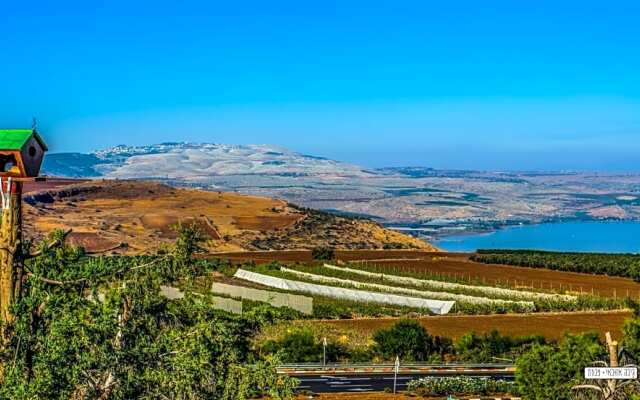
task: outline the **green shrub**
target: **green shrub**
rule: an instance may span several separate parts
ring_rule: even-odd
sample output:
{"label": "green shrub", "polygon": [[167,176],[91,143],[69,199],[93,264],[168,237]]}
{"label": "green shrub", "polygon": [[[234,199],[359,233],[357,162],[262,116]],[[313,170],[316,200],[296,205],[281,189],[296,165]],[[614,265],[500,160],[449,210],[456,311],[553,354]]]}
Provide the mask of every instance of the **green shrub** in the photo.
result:
{"label": "green shrub", "polygon": [[[322,341],[315,338],[313,332],[309,329],[302,328],[289,331],[277,340],[271,340],[264,343],[262,350],[267,353],[274,354],[283,362],[288,363],[319,363],[323,361],[323,348]],[[326,362],[336,362],[350,359],[351,355],[348,348],[342,344],[332,341],[328,341],[326,349]]]}
{"label": "green shrub", "polygon": [[584,368],[591,365],[593,361],[606,359],[604,348],[599,341],[596,332],[582,335],[566,335],[559,345],[546,345],[534,344],[532,349],[517,359],[516,382],[521,395],[525,398],[532,400],[571,400],[571,387],[581,381]]}
{"label": "green shrub", "polygon": [[456,357],[461,361],[480,363],[502,361],[495,358],[509,360],[515,358],[516,356],[525,352],[535,344],[546,344],[546,339],[542,336],[525,336],[513,338],[509,336],[501,335],[498,331],[494,330],[481,336],[473,331],[464,335],[455,343]]}
{"label": "green shrub", "polygon": [[626,320],[623,326],[623,343],[624,349],[632,355],[635,360],[640,360],[640,318],[635,318]]}
{"label": "green shrub", "polygon": [[414,320],[401,320],[388,329],[383,329],[379,330],[372,336],[375,343],[374,352],[380,356],[389,360],[393,359],[397,356],[404,360],[426,361],[434,354],[440,354],[447,348],[451,347],[450,340],[443,338],[438,338],[431,336],[423,326],[418,322]]}
{"label": "green shrub", "polygon": [[453,394],[460,395],[485,395],[503,393],[508,393],[513,394],[516,390],[515,383],[507,381],[485,378],[458,376],[453,377],[437,378],[423,378],[409,382],[407,388],[411,393],[421,396],[440,396]]}

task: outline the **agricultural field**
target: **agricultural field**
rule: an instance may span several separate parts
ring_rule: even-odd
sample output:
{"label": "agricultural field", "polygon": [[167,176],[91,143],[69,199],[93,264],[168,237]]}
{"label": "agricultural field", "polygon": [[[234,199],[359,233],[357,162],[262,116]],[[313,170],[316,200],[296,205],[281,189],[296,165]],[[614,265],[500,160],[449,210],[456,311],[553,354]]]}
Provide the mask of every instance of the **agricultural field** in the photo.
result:
{"label": "agricultural field", "polygon": [[[301,319],[288,326],[308,326],[330,337],[366,344],[376,330],[391,326],[400,317],[418,318],[421,324],[431,333],[456,339],[471,331],[485,333],[495,329],[504,335],[515,336],[539,334],[551,339],[560,339],[564,334],[596,331],[601,335],[608,331],[619,337],[623,321],[631,316],[623,299],[627,295],[635,297],[640,296],[640,285],[629,278],[484,263],[470,261],[470,254],[397,250],[378,251],[374,250],[337,250],[333,268],[327,268],[324,262],[314,261],[310,251],[236,252],[216,256],[237,264],[252,261],[254,270],[264,274],[293,280],[337,287],[346,287],[377,292],[388,290],[382,287],[392,287],[390,293],[407,296],[430,297],[412,291],[426,292],[434,298],[464,296],[491,301],[506,301],[501,307],[473,304],[459,300],[449,315],[434,316],[424,310],[400,309],[390,305],[380,306],[376,309],[375,305],[314,296],[314,319]],[[523,302],[534,302],[536,312],[516,307]],[[278,260],[280,268],[267,268],[258,264]],[[557,296],[558,301],[546,303],[536,296]],[[266,288],[259,284],[233,279],[238,284]],[[569,298],[591,299],[577,303]],[[274,332],[266,332],[267,337]]]}
{"label": "agricultural field", "polygon": [[[589,293],[600,297],[619,298],[629,297],[640,300],[640,285],[632,279],[623,277],[554,270],[548,269],[486,263],[472,261],[470,253],[452,253],[404,250],[336,250],[336,260],[380,268],[380,272],[387,270],[391,273],[404,272],[463,282],[473,282],[481,284],[517,288],[533,288],[544,291],[561,291]],[[236,262],[254,261],[259,262],[279,261],[284,262],[314,262],[310,251],[293,251],[243,252],[220,253],[213,256]]]}
{"label": "agricultural field", "polygon": [[[545,290],[534,287],[522,285],[515,289],[473,280],[463,283],[454,277],[431,274],[418,274],[410,270],[406,271],[402,268],[387,269],[365,264],[361,265],[353,264],[349,267],[341,266],[305,264],[298,264],[283,266],[277,264],[261,265],[249,268],[263,277],[271,277],[294,283],[299,282],[326,287],[328,292],[332,288],[360,289],[372,293],[407,296],[414,299],[427,299],[437,301],[452,301],[456,303],[450,312],[466,314],[484,314],[514,312],[569,311],[613,309],[625,308],[622,299],[602,298],[587,292],[568,292],[558,287],[554,290]],[[272,287],[291,290],[291,286],[283,283]],[[266,278],[259,278],[251,281],[265,285]],[[369,297],[363,293],[362,301],[366,302]]]}

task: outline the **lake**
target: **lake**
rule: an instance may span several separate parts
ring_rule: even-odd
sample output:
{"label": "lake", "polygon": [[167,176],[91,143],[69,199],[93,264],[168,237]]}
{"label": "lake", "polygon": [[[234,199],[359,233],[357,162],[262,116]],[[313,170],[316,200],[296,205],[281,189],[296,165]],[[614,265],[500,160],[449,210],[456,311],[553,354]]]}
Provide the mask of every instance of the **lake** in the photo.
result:
{"label": "lake", "polygon": [[434,241],[435,245],[446,251],[461,252],[474,251],[481,248],[486,249],[530,249],[583,252],[599,252],[636,253],[640,252],[640,222],[630,221],[573,221],[509,227],[490,233],[450,236]]}

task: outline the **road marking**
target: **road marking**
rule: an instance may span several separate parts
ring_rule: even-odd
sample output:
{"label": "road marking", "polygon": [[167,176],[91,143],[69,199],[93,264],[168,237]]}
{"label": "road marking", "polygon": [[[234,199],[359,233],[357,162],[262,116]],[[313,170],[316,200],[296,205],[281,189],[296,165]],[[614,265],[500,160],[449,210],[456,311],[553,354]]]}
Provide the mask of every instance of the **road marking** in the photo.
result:
{"label": "road marking", "polygon": [[372,385],[353,384],[352,384],[349,384],[345,385],[339,385],[340,388],[344,388],[351,387],[355,388],[360,387],[371,387]]}

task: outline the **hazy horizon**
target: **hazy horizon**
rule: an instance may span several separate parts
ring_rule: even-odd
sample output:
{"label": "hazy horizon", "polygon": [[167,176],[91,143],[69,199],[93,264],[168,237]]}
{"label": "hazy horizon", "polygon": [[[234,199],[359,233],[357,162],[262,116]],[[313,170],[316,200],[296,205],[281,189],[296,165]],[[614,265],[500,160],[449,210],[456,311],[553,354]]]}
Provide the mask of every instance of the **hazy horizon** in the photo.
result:
{"label": "hazy horizon", "polygon": [[212,142],[235,144],[267,143],[368,167],[421,165],[435,168],[487,170],[560,170],[640,172],[640,68],[638,2],[622,1],[617,8],[597,2],[500,2],[489,5],[472,2],[430,5],[419,2],[304,5],[294,2],[230,4],[189,1],[180,5],[160,2],[113,3],[97,6],[78,1],[5,4],[3,11],[3,39],[0,49],[7,62],[1,64],[0,127],[28,127],[35,116],[52,152],[85,152],[122,143],[139,145],[171,141]]}

